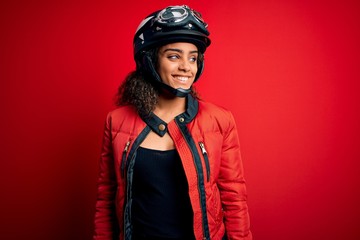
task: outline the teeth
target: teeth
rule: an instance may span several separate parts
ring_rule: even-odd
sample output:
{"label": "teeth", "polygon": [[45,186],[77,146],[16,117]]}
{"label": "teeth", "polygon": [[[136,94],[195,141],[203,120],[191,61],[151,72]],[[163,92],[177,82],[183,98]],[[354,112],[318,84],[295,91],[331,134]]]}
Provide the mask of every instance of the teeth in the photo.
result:
{"label": "teeth", "polygon": [[177,79],[183,82],[187,81],[188,79],[188,77],[184,77],[178,76]]}

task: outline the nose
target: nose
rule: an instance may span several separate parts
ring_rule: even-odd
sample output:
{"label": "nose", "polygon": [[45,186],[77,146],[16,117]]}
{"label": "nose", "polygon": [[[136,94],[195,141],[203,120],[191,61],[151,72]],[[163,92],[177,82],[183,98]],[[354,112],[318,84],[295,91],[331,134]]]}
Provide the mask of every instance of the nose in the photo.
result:
{"label": "nose", "polygon": [[179,65],[179,70],[187,72],[190,71],[191,67],[189,61],[185,60],[184,60],[180,62]]}

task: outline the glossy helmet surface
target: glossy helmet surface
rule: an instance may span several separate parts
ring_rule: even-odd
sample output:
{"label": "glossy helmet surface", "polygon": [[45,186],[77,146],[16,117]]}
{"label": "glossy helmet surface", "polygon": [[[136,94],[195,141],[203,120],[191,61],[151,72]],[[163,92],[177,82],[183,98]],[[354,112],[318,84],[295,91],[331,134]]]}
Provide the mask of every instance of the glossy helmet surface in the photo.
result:
{"label": "glossy helmet surface", "polygon": [[[201,14],[185,5],[180,6],[170,6],[155,12],[146,17],[140,24],[136,31],[133,42],[134,46],[134,57],[137,65],[137,69],[142,69],[148,71],[156,80],[162,82],[156,71],[150,56],[147,54],[149,50],[171,43],[178,42],[187,42],[192,43],[197,46],[200,52],[204,53],[211,42],[209,38],[209,33],[207,29],[207,25],[202,18]],[[202,73],[204,65],[203,61],[198,61],[198,70],[194,82],[199,78]]]}

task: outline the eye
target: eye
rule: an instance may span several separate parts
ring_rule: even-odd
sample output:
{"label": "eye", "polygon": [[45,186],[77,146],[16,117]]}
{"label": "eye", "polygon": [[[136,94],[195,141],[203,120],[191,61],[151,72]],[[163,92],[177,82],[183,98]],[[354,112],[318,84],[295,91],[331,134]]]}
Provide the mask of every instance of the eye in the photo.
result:
{"label": "eye", "polygon": [[169,55],[167,58],[171,60],[174,60],[179,59],[179,56],[177,55]]}
{"label": "eye", "polygon": [[197,57],[195,56],[194,56],[190,58],[190,62],[196,62],[197,61]]}

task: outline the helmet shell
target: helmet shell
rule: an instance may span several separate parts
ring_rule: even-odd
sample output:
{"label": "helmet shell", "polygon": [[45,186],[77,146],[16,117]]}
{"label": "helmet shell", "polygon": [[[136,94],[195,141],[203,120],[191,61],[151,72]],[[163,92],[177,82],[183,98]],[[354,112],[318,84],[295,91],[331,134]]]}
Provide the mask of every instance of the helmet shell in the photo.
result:
{"label": "helmet shell", "polygon": [[190,42],[197,46],[200,52],[204,53],[211,42],[209,38],[209,33],[207,29],[207,24],[202,19],[200,13],[196,12],[185,5],[181,6],[171,6],[155,12],[146,17],[140,24],[135,34],[133,42],[134,46],[134,57],[137,62],[141,60],[143,51],[175,42]]}

